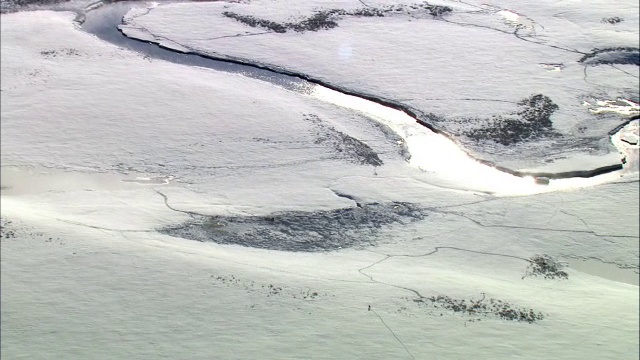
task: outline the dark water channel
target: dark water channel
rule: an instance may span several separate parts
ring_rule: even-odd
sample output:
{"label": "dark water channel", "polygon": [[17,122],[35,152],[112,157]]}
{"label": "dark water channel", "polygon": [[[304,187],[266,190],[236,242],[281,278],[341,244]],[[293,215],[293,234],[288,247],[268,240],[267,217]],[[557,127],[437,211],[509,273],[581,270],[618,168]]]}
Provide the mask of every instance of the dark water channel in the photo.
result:
{"label": "dark water channel", "polygon": [[123,33],[118,30],[118,25],[122,24],[122,19],[131,8],[138,6],[144,6],[144,3],[133,1],[128,1],[108,4],[87,12],[81,26],[82,30],[95,35],[99,38],[108,42],[153,58],[184,65],[201,67],[221,71],[240,74],[252,78],[268,81],[282,87],[293,90],[309,85],[305,80],[291,76],[277,73],[266,69],[234,62],[217,60],[193,53],[181,53],[161,47],[155,44],[126,37]]}
{"label": "dark water channel", "polygon": [[[96,36],[101,39],[116,45],[153,58],[189,66],[195,66],[233,73],[269,82],[287,89],[303,93],[317,85],[323,86],[347,95],[356,96],[405,113],[415,119],[417,123],[435,132],[443,135],[453,140],[450,135],[421,119],[414,109],[410,109],[403,105],[387,100],[346,90],[330,84],[326,84],[307,75],[292,73],[284,69],[271,69],[259,64],[245,63],[241,60],[227,59],[220,59],[197,53],[184,53],[169,49],[153,43],[126,37],[118,28],[127,12],[132,8],[137,6],[142,7],[145,3],[137,1],[125,1],[121,2],[109,3],[92,10],[87,11],[81,24],[83,30]],[[554,173],[544,172],[524,172],[502,167],[487,161],[476,159],[486,165],[516,176],[530,176],[556,179],[578,177],[591,177],[622,169],[622,163],[615,164],[598,168]]]}

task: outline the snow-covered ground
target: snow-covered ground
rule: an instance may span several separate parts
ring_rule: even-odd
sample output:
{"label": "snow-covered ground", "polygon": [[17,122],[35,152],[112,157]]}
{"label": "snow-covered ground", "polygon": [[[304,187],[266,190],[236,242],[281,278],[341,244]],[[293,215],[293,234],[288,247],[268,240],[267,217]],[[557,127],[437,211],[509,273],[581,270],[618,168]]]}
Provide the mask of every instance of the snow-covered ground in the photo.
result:
{"label": "snow-covered ground", "polygon": [[[386,122],[382,109],[358,108],[358,101],[338,106],[318,87],[304,94],[243,76],[158,61],[115,47],[79,30],[73,22],[74,14],[42,11],[2,15],[1,43],[2,282],[2,358],[48,359],[179,358],[345,359],[446,358],[532,359],[541,357],[634,359],[638,357],[638,195],[637,167],[593,179],[552,181],[548,187],[501,174],[494,169],[471,166],[463,156],[448,167],[420,163],[409,139],[425,128]],[[238,227],[233,218],[267,229],[250,238],[258,248],[193,241],[167,235],[171,229],[189,225],[223,235],[226,228]],[[331,251],[301,252],[269,250],[265,240],[314,237],[310,230],[329,215],[336,218],[326,226],[329,241],[358,245]],[[584,267],[564,267],[568,279],[547,269],[554,279],[538,276],[531,261],[537,254]],[[637,120],[613,139],[629,149],[629,164],[636,160]],[[515,312],[534,322],[511,320]],[[262,224],[267,220],[281,227],[271,230]],[[439,148],[424,149],[437,159]],[[367,206],[378,206],[373,220]],[[475,312],[460,309],[478,303]],[[410,214],[396,209],[412,205]],[[475,176],[482,173],[489,177],[480,182]]]}
{"label": "snow-covered ground", "polygon": [[[434,126],[452,135],[475,156],[514,169],[548,169],[579,170],[614,164],[620,160],[606,133],[626,119],[619,114],[595,114],[584,104],[621,99],[633,101],[637,115],[639,69],[637,64],[590,65],[578,61],[595,49],[636,47],[630,61],[638,61],[638,1],[622,1],[613,6],[601,1],[571,2],[542,1],[531,4],[524,2],[439,2],[432,5],[447,6],[451,11],[436,17],[425,2],[379,1],[288,1],[257,0],[248,2],[153,4],[151,10],[137,9],[128,14],[121,29],[129,36],[155,42],[182,51],[192,51],[217,57],[238,59],[303,74],[346,90],[390,100],[413,109]],[[529,102],[536,94],[547,100],[552,129],[532,132],[520,126],[532,109],[517,103]],[[378,11],[382,16],[364,16],[363,11]],[[621,21],[612,24],[605,20],[616,17]],[[533,109],[544,107],[543,102],[536,102]]]}

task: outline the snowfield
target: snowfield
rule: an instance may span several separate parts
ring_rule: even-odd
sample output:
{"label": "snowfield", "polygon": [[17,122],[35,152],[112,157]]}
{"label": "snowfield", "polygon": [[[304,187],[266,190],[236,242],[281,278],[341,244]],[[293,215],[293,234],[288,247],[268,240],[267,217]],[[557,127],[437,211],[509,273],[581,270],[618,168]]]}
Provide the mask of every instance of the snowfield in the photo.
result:
{"label": "snowfield", "polygon": [[[553,125],[567,134],[581,121],[598,120],[584,131],[600,138],[602,153],[618,160],[625,155],[625,169],[592,178],[553,180],[547,186],[507,174],[473,160],[454,143],[389,109],[312,84],[302,92],[236,74],[165,62],[115,46],[81,30],[70,12],[35,11],[3,14],[1,24],[1,310],[1,352],[8,359],[156,359],[160,358],[229,359],[536,359],[542,357],[569,359],[637,359],[639,355],[639,253],[638,120],[631,121],[610,139],[605,135],[626,118],[605,108],[627,111],[638,102],[603,102],[638,90],[628,76],[612,67],[589,67],[589,76],[616,83],[615,88],[588,85],[582,78],[583,66],[574,64],[576,54],[530,43],[494,31],[486,33],[437,20],[401,15],[384,18],[385,32],[373,18],[346,17],[331,31],[235,36],[247,26],[225,16],[209,21],[222,10],[256,14],[276,22],[326,6],[329,2],[289,2],[286,8],[255,1],[250,3],[170,4],[130,13],[126,32],[139,31],[194,49],[250,59],[301,72],[314,68],[313,75],[339,86],[394,99],[426,112],[447,114],[447,121],[485,109],[489,112],[512,111],[493,102],[452,100],[474,95],[481,84],[490,87],[486,98],[514,101],[530,96],[536,86],[560,106]],[[475,59],[484,64],[457,68],[458,80],[469,76],[468,87],[446,80],[447,72],[415,73],[417,54],[396,39],[437,41],[437,32],[451,34],[450,52],[475,33],[477,50],[496,40],[517,56]],[[546,11],[522,7],[524,12],[553,36],[553,41],[587,49],[589,35],[604,44],[617,37],[620,45],[633,45],[635,13],[624,12],[625,19],[616,32],[569,33],[557,21],[541,24]],[[463,61],[471,55],[441,51],[421,65],[432,69],[434,62]],[[567,158],[583,156],[579,165],[598,164],[605,158],[579,148]],[[551,57],[566,64],[559,72],[530,65]],[[518,154],[523,169],[547,157],[546,153]],[[505,66],[503,79],[479,68]],[[482,16],[499,15],[512,22],[525,20],[510,14],[480,12]],[[349,11],[362,7],[361,2],[338,3]],[[546,138],[509,149],[536,148]],[[518,76],[526,89],[504,85]],[[343,45],[350,46],[334,56],[327,47]],[[623,16],[602,7],[597,16]],[[392,56],[373,61],[372,49]],[[410,20],[424,25],[424,32],[406,26]],[[615,65],[633,74],[638,66]],[[510,162],[507,152],[499,152],[500,161]],[[452,14],[450,21],[474,14]],[[423,86],[428,79],[439,90]],[[221,39],[205,41],[212,33]]]}
{"label": "snowfield", "polygon": [[[120,28],[128,36],[158,43],[166,47],[259,64],[283,71],[298,73],[352,92],[389,100],[412,109],[426,122],[454,136],[463,147],[477,157],[517,170],[558,168],[557,161],[564,171],[596,168],[618,162],[617,153],[610,143],[607,133],[626,119],[618,114],[593,114],[585,103],[622,99],[633,101],[638,115],[638,43],[638,2],[626,0],[612,8],[597,2],[586,4],[575,2],[559,4],[552,0],[529,5],[524,2],[448,2],[425,6],[426,2],[370,1],[265,1],[156,4],[129,12]],[[611,63],[589,62],[594,49],[633,48]],[[604,19],[620,15],[625,20],[612,25]],[[434,6],[446,7],[442,15],[434,16]]]}

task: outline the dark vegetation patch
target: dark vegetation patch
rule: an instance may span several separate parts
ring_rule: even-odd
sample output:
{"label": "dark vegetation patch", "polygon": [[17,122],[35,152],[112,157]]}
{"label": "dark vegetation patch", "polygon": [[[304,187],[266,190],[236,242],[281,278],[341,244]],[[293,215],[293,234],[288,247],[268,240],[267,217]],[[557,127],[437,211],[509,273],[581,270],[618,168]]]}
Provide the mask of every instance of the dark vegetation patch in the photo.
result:
{"label": "dark vegetation patch", "polygon": [[25,237],[29,239],[44,239],[44,242],[49,243],[57,243],[64,246],[64,241],[58,237],[48,236],[44,233],[39,231],[35,231],[34,228],[19,223],[17,224],[5,218],[0,218],[0,240],[15,239],[25,239]]}
{"label": "dark vegetation patch", "polygon": [[47,5],[67,2],[70,0],[8,0],[2,2],[13,4],[18,6],[37,5]]}
{"label": "dark vegetation patch", "polygon": [[568,279],[568,274],[562,270],[564,266],[549,256],[547,255],[534,255],[530,260],[530,264],[524,277],[531,276],[541,276],[547,279]]}
{"label": "dark vegetation patch", "polygon": [[50,5],[64,3],[70,1],[68,0],[3,0],[2,3],[3,6],[13,6],[22,7],[32,5]]}
{"label": "dark vegetation patch", "polygon": [[424,297],[412,300],[419,305],[428,308],[455,312],[471,316],[494,316],[504,320],[532,323],[544,319],[544,315],[531,309],[515,306],[508,302],[493,298],[487,299],[483,296],[481,300],[465,299],[458,299],[443,295]]}
{"label": "dark vegetation patch", "polygon": [[611,47],[613,48],[595,49],[590,53],[583,56],[578,62],[589,65],[616,64],[627,64],[640,66],[640,49],[632,47]]}
{"label": "dark vegetation patch", "polygon": [[[35,7],[54,7],[54,5],[63,4],[67,3],[71,0],[0,0],[0,13],[9,13],[24,10],[29,10]],[[131,0],[102,0],[102,2],[107,4],[111,3],[123,2]]]}
{"label": "dark vegetation patch", "polygon": [[603,23],[614,24],[620,23],[620,22],[624,21],[624,19],[616,16],[614,17],[606,17],[601,20]]}
{"label": "dark vegetation patch", "polygon": [[554,130],[551,115],[560,108],[548,97],[538,93],[518,102],[518,110],[514,113],[505,115],[495,116],[489,119],[484,126],[466,131],[462,134],[475,141],[489,140],[506,146],[522,142],[539,138],[543,136],[559,136]]}
{"label": "dark vegetation patch", "polygon": [[8,13],[18,11],[22,9],[26,8],[30,6],[42,6],[59,4],[64,3],[70,0],[2,0],[0,3],[0,13]]}
{"label": "dark vegetation patch", "polygon": [[78,50],[73,48],[62,48],[64,49],[56,50],[51,50],[41,51],[40,53],[42,56],[50,58],[50,57],[65,56],[80,56],[80,54]]}
{"label": "dark vegetation patch", "polygon": [[397,152],[401,157],[407,161],[412,157],[409,151],[405,141],[401,136],[386,125],[382,123],[375,121],[371,121],[370,124],[371,126],[376,128],[382,133],[383,133],[388,142],[396,145]]}
{"label": "dark vegetation patch", "polygon": [[8,239],[15,238],[16,234],[14,230],[10,228],[12,221],[9,221],[5,219],[0,219],[0,239],[5,238],[3,239]]}
{"label": "dark vegetation patch", "polygon": [[280,286],[271,283],[267,284],[263,283],[259,283],[253,280],[247,280],[241,279],[233,275],[211,275],[210,278],[213,284],[230,288],[235,288],[245,290],[247,293],[261,295],[267,297],[283,296],[306,301],[311,301],[319,299],[333,297],[333,295],[314,289],[307,288],[305,289],[297,289],[285,286]]}
{"label": "dark vegetation patch", "polygon": [[282,24],[268,20],[264,19],[260,19],[249,15],[243,15],[232,12],[226,11],[222,13],[226,17],[234,19],[246,25],[253,27],[259,27],[263,28],[279,33],[284,33],[288,30],[286,24]]}
{"label": "dark vegetation patch", "polygon": [[384,17],[390,14],[409,14],[414,15],[427,14],[433,17],[439,17],[453,10],[449,6],[431,5],[426,2],[417,4],[403,5],[392,5],[379,7],[370,7],[352,10],[332,9],[316,11],[312,15],[297,22],[283,22],[281,23],[252,16],[239,14],[234,12],[226,11],[222,13],[225,17],[230,18],[252,27],[258,27],[279,33],[285,33],[290,30],[297,32],[315,31],[326,30],[338,27],[338,21],[345,17]]}
{"label": "dark vegetation patch", "polygon": [[426,211],[413,204],[398,202],[380,203],[359,204],[355,207],[323,211],[305,212],[297,211],[276,213],[266,216],[219,216],[203,217],[177,226],[158,230],[162,233],[177,237],[204,242],[213,242],[221,244],[231,244],[264,249],[287,251],[315,252],[337,250],[342,248],[371,245],[374,241],[375,236],[382,228],[398,224],[406,224],[418,221],[426,217]]}
{"label": "dark vegetation patch", "polygon": [[379,166],[383,165],[383,161],[379,157],[377,153],[368,145],[359,140],[352,137],[337,130],[330,125],[325,123],[316,114],[304,114],[303,119],[314,124],[316,128],[316,138],[315,143],[325,145],[331,148],[334,153],[339,157],[353,163],[363,165]]}

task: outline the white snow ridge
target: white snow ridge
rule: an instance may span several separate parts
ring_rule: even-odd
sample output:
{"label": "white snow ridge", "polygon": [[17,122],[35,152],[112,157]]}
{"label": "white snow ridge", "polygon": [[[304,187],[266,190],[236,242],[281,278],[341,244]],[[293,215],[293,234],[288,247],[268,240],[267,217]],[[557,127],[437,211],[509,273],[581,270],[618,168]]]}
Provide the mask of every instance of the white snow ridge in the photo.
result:
{"label": "white snow ridge", "polygon": [[635,359],[639,358],[639,173],[638,2],[493,2],[363,0],[313,1],[272,0],[196,2],[78,2],[2,1],[0,52],[1,206],[0,232],[1,260],[0,349],[3,359],[534,359]]}

